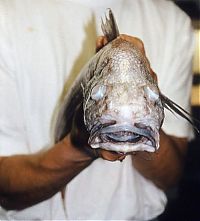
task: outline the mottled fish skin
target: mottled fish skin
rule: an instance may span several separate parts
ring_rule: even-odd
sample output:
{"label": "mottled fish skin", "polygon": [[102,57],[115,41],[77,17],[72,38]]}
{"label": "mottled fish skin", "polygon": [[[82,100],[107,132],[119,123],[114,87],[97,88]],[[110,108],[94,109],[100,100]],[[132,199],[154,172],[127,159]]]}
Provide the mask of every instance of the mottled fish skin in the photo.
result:
{"label": "mottled fish skin", "polygon": [[[149,72],[147,62],[145,58],[139,50],[131,43],[121,39],[117,38],[101,49],[89,62],[82,71],[66,97],[60,112],[57,124],[56,141],[60,140],[71,130],[71,122],[75,108],[83,101],[84,119],[86,127],[90,135],[89,142],[90,146],[94,148],[103,148],[109,150],[126,153],[139,150],[154,151],[159,148],[159,130],[162,124],[164,116],[163,106],[159,96],[159,88]],[[114,134],[110,131],[106,134],[105,129],[110,127],[112,125]]]}
{"label": "mottled fish skin", "polygon": [[[159,130],[162,124],[164,117],[164,109],[159,95],[160,93],[156,82],[155,82],[148,69],[147,61],[141,52],[131,43],[119,38],[117,38],[103,48],[96,69],[96,73],[84,87],[84,99],[83,106],[86,126],[91,135],[88,143],[94,148],[103,148],[109,150],[126,153],[139,150],[154,151],[159,148]],[[113,132],[106,133],[104,128],[108,128],[112,126]],[[145,135],[147,131],[151,132],[152,139]],[[101,69],[104,62],[105,66]],[[139,138],[136,134],[141,136]]]}
{"label": "mottled fish skin", "polygon": [[60,109],[57,120],[55,130],[55,142],[59,141],[70,132],[72,125],[72,120],[76,109],[80,104],[83,105],[83,113],[84,122],[90,136],[88,142],[92,148],[100,148],[113,151],[126,153],[138,151],[142,151],[155,152],[159,147],[159,131],[162,125],[164,118],[164,107],[186,119],[193,125],[189,114],[178,105],[161,93],[156,82],[153,78],[149,69],[148,62],[140,50],[131,43],[124,40],[118,37],[119,33],[114,17],[111,10],[109,10],[109,18],[106,18],[105,24],[102,20],[102,28],[104,35],[108,38],[109,43],[96,53],[85,66],[74,83],[64,100]]}

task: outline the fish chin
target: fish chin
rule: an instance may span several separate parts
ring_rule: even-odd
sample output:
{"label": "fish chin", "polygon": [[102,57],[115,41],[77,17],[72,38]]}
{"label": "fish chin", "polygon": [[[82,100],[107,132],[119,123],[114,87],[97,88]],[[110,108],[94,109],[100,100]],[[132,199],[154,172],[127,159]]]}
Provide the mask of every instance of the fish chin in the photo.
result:
{"label": "fish chin", "polygon": [[127,153],[131,152],[140,151],[155,152],[159,147],[159,132],[153,130],[149,127],[145,127],[142,124],[142,128],[137,126],[140,124],[135,124],[136,126],[128,125],[120,125],[114,124],[116,125],[106,126],[102,126],[101,129],[92,134],[91,135],[88,142],[91,147],[94,148],[100,148],[111,151]]}

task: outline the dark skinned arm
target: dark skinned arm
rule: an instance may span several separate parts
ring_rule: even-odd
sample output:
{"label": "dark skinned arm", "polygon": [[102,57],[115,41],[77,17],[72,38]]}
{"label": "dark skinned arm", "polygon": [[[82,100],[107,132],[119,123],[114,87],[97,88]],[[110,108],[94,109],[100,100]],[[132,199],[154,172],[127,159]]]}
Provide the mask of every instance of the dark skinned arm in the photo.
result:
{"label": "dark skinned arm", "polygon": [[83,121],[83,115],[77,109],[75,115],[71,132],[61,141],[56,144],[49,150],[30,155],[18,155],[6,157],[0,157],[0,205],[7,210],[18,210],[26,208],[45,200],[48,199],[61,190],[77,175],[85,168],[91,164],[96,159],[98,154],[102,156],[105,160],[113,161],[118,160],[122,155],[102,150],[98,150],[97,152],[88,146],[87,142],[88,138]]}
{"label": "dark skinned arm", "polygon": [[136,154],[132,156],[134,167],[145,177],[150,180],[161,189],[166,190],[177,183],[181,176],[183,168],[185,156],[187,149],[187,138],[179,138],[168,135],[161,130],[160,135],[160,147],[157,153],[151,153],[152,157],[152,160],[147,160],[139,155]]}
{"label": "dark skinned arm", "polygon": [[68,182],[93,161],[93,159],[84,152],[77,148],[73,146],[70,140],[69,136],[63,139],[63,140],[47,151],[31,155],[18,155],[7,157],[0,157],[0,206],[8,210],[24,209],[25,208],[40,202],[49,198],[63,188]]}

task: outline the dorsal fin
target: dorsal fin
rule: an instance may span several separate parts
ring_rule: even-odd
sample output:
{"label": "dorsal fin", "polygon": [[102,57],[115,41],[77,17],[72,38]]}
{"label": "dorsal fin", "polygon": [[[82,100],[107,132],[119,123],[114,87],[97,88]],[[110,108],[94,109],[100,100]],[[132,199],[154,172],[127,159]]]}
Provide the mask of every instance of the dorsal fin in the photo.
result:
{"label": "dorsal fin", "polygon": [[117,25],[113,14],[111,9],[108,9],[108,18],[105,14],[105,24],[102,18],[102,21],[101,28],[105,37],[107,38],[108,42],[112,41],[113,40],[119,36],[119,30]]}

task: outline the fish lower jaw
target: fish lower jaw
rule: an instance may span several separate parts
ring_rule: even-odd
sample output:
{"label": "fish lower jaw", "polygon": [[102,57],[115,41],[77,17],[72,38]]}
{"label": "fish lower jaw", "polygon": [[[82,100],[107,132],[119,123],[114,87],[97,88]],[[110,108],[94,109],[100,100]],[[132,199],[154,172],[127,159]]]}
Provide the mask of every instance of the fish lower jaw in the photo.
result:
{"label": "fish lower jaw", "polygon": [[91,147],[95,149],[95,148],[99,148],[104,149],[110,151],[120,152],[127,153],[138,151],[141,151],[154,152],[159,148],[158,145],[155,149],[155,147],[150,145],[149,143],[145,143],[131,144],[130,143],[118,144],[115,143],[115,144],[109,142],[105,142],[103,143],[98,143],[90,144]]}

